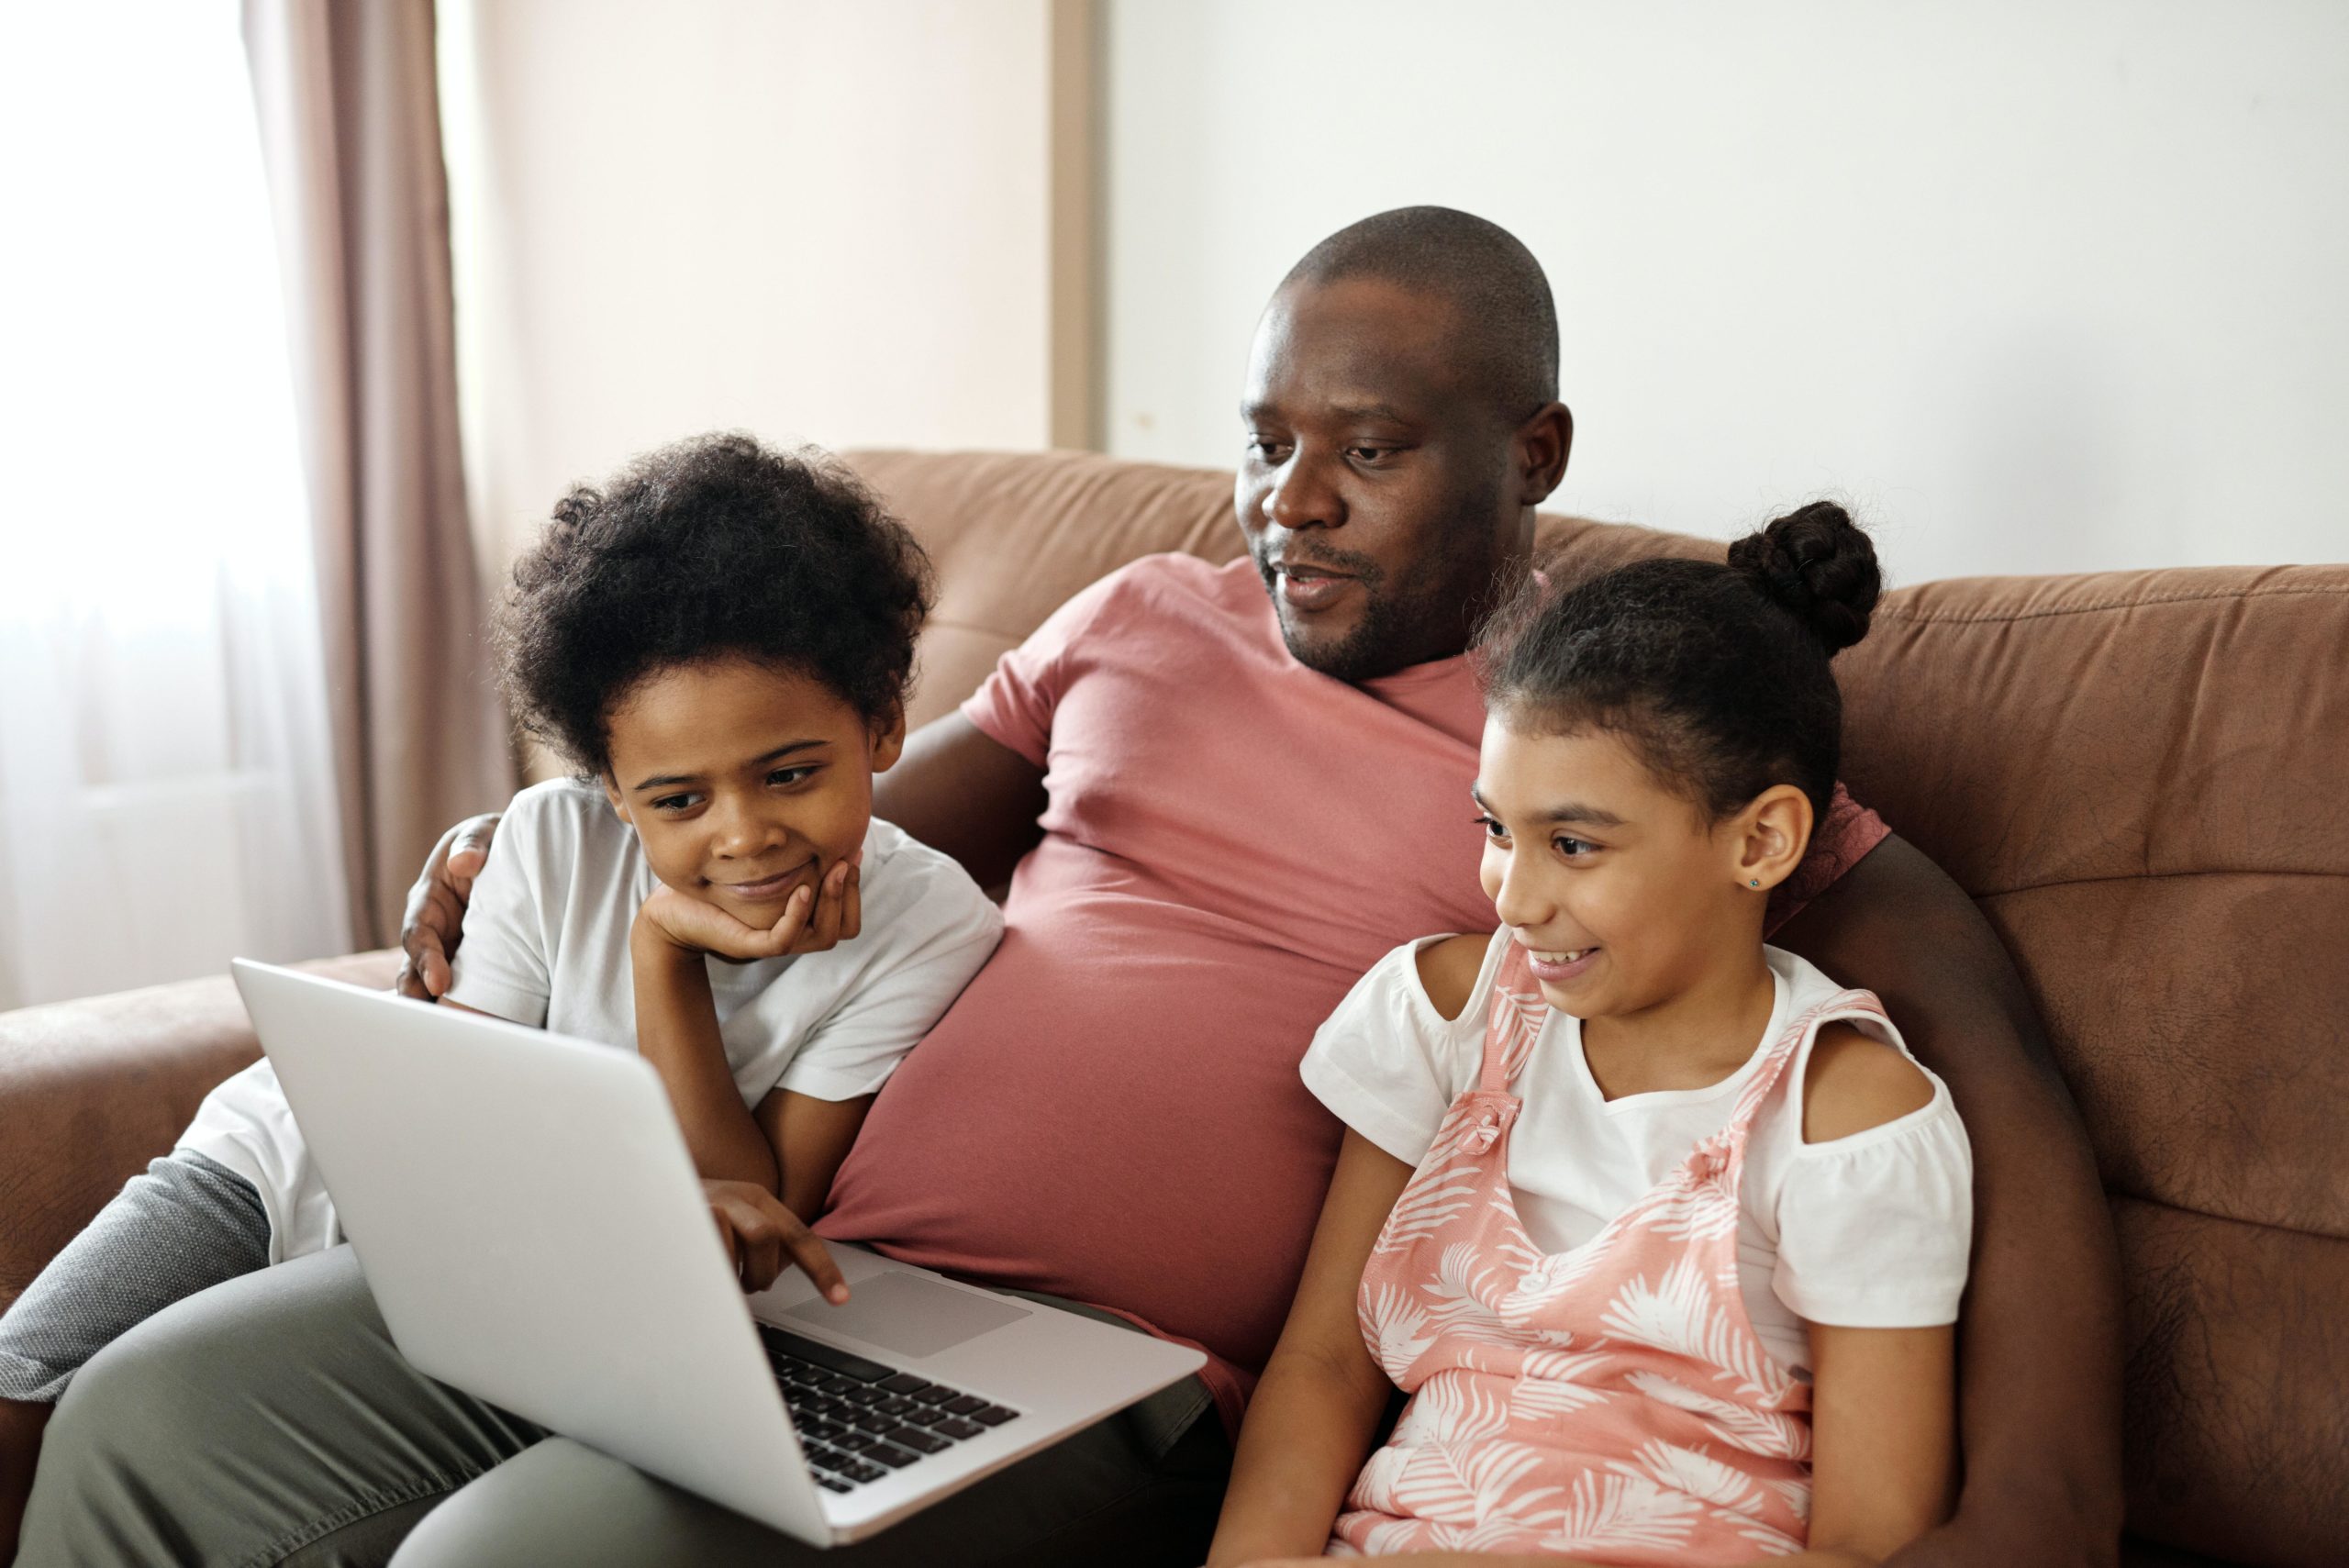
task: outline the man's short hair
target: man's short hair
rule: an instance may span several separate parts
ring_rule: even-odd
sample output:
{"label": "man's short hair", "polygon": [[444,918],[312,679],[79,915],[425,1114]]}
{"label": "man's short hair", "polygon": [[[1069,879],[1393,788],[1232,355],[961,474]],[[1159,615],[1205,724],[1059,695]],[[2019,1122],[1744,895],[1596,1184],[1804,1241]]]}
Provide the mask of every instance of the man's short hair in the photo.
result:
{"label": "man's short hair", "polygon": [[1460,320],[1466,352],[1481,383],[1512,418],[1522,418],[1558,396],[1559,339],[1555,306],[1545,274],[1530,250],[1507,230],[1474,215],[1442,206],[1420,206],[1389,210],[1358,221],[1319,242],[1291,271],[1281,285],[1329,284],[1353,277],[1371,277],[1447,300]]}

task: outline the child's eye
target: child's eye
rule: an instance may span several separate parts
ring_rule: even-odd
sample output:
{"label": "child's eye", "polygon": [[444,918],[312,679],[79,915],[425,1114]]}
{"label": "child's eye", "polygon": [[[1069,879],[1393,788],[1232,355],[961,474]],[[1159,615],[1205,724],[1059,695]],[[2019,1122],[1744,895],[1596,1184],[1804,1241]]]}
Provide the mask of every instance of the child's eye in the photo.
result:
{"label": "child's eye", "polygon": [[796,784],[813,776],[818,769],[812,765],[774,769],[766,778],[770,785],[787,786]]}
{"label": "child's eye", "polygon": [[1561,853],[1570,858],[1576,858],[1598,851],[1599,847],[1587,841],[1569,837],[1562,836],[1553,841]]}
{"label": "child's eye", "polygon": [[1471,820],[1484,828],[1487,839],[1494,841],[1506,841],[1508,837],[1506,830],[1497,821],[1487,815],[1479,815]]}
{"label": "child's eye", "polygon": [[679,794],[657,797],[651,803],[654,810],[668,814],[674,814],[685,810],[698,803],[700,796],[691,794]]}

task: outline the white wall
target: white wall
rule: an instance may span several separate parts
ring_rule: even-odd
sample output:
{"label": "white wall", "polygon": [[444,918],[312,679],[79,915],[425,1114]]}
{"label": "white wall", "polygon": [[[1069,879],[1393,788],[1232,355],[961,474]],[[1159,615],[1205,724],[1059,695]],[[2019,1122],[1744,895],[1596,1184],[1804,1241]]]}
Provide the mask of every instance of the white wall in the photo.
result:
{"label": "white wall", "polygon": [[471,481],[493,573],[573,479],[599,476],[646,447],[717,426],[833,444],[1041,447],[1048,432],[1048,7],[1034,0],[443,0],[443,93],[456,235]]}
{"label": "white wall", "polygon": [[1542,259],[1562,308],[1564,391],[1580,430],[1559,508],[1728,536],[1814,493],[1841,493],[1865,509],[1896,577],[2349,557],[2349,6],[2332,0],[1876,4],[1869,0],[1777,0],[1758,6],[1688,0],[1458,0],[1442,6],[1386,0],[1110,0],[1107,24],[1107,436],[1118,454],[1230,465],[1241,446],[1235,407],[1249,332],[1269,290],[1314,240],[1363,215],[1412,202],[1456,205],[1508,226]]}

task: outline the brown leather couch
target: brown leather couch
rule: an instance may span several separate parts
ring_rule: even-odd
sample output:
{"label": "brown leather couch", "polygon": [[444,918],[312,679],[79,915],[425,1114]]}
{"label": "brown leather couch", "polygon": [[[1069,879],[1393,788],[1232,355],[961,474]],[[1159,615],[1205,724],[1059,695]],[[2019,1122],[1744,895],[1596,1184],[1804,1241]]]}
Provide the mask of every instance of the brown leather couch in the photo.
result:
{"label": "brown leather couch", "polygon": [[[2025,974],[2091,1132],[2127,1263],[2131,1562],[2349,1563],[2349,566],[2191,570],[1933,583],[1887,595],[1869,639],[1839,663],[1850,709],[1846,774],[1853,789],[1975,895]],[[942,596],[927,638],[916,722],[947,710],[1064,597],[1105,572],[1151,550],[1235,556],[1230,475],[1078,456],[871,452],[856,459],[926,541],[939,565]],[[168,1149],[206,1089],[256,1054],[228,982],[210,979],[0,1015],[0,1304],[13,1298],[47,1258],[147,1159]],[[1592,568],[1653,552],[1717,554],[1718,545],[1631,528],[1548,518],[1544,534]],[[362,953],[325,967],[371,984],[389,980],[391,956]]]}

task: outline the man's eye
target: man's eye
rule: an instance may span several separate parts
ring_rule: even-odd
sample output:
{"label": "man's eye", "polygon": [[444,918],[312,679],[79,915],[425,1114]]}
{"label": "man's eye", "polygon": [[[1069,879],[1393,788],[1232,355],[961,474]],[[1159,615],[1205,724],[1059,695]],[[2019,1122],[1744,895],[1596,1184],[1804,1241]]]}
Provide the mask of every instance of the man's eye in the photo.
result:
{"label": "man's eye", "polygon": [[1252,436],[1247,444],[1248,450],[1269,461],[1277,461],[1286,450],[1286,444],[1273,438],[1259,436]]}
{"label": "man's eye", "polygon": [[1397,449],[1385,447],[1358,445],[1348,449],[1349,454],[1361,462],[1375,462],[1393,456]]}

